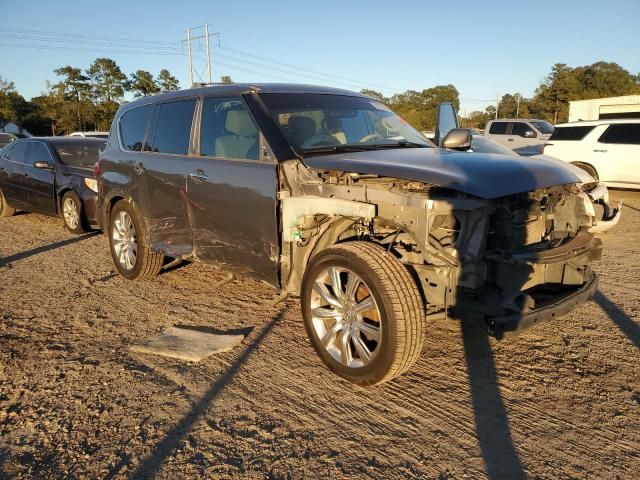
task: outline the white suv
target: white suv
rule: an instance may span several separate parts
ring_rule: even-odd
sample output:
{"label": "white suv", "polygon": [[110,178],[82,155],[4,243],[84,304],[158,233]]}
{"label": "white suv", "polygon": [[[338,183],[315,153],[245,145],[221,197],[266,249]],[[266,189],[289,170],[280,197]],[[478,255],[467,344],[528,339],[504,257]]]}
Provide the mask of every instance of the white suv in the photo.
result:
{"label": "white suv", "polygon": [[557,125],[556,129],[543,148],[544,154],[572,163],[584,169],[594,177],[609,186],[616,187],[640,189],[640,119],[612,119],[569,123]]}

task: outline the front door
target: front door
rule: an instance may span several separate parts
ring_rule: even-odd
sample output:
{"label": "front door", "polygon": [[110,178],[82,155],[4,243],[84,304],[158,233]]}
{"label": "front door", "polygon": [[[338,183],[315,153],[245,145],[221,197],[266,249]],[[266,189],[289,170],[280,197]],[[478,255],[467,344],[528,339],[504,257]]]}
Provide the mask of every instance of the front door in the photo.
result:
{"label": "front door", "polygon": [[[55,166],[49,150],[45,144],[35,141],[30,143],[27,160],[24,167],[23,187],[28,191],[28,200],[30,207],[33,211],[48,214],[55,214],[57,211],[55,195]],[[35,162],[45,162],[51,167],[47,169],[34,167]]]}
{"label": "front door", "polygon": [[4,195],[8,203],[15,208],[28,210],[28,196],[27,191],[23,186],[23,179],[25,171],[25,164],[30,143],[22,141],[6,147],[3,153],[0,169],[0,174],[2,183],[1,187]]}
{"label": "front door", "polygon": [[187,177],[187,192],[195,256],[201,260],[218,262],[234,268],[251,272],[274,285],[278,285],[277,264],[279,254],[277,212],[277,164],[262,154],[260,134],[241,97],[208,97],[203,100],[197,147],[198,156],[191,161],[191,170]]}
{"label": "front door", "polygon": [[143,153],[138,155],[139,161],[134,167],[139,177],[140,207],[147,222],[151,249],[174,257],[188,257],[192,256],[193,246],[189,224],[186,189],[186,175],[191,169],[191,131],[197,100],[192,98],[157,104],[153,113]]}

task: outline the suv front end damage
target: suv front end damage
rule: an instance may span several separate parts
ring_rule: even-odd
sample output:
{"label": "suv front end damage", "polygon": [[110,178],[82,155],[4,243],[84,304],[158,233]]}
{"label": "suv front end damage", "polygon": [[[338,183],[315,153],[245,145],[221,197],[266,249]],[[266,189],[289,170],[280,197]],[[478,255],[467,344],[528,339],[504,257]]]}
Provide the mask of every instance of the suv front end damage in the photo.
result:
{"label": "suv front end damage", "polygon": [[376,242],[390,251],[413,271],[430,314],[446,310],[460,315],[479,314],[485,319],[489,332],[499,338],[511,335],[534,324],[561,316],[593,295],[597,286],[597,278],[588,265],[601,257],[601,242],[588,231],[597,220],[591,199],[575,185],[554,186],[492,199],[485,199],[438,186],[372,175],[348,174],[334,171],[314,172],[300,166],[289,171],[297,187],[297,194],[283,200],[284,208],[283,252],[291,251],[292,264],[302,263],[325,245],[356,238]]}

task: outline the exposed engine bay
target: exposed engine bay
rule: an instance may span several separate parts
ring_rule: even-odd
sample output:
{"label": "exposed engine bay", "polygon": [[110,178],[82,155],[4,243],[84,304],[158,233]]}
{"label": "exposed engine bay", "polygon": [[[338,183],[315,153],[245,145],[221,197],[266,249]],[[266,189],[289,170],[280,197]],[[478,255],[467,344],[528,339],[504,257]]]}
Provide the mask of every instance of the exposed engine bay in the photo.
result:
{"label": "exposed engine bay", "polygon": [[356,239],[373,241],[386,248],[412,270],[426,302],[428,314],[443,311],[470,311],[483,315],[491,331],[499,336],[522,327],[520,319],[571,294],[595,279],[588,263],[601,257],[601,243],[588,231],[597,220],[591,199],[574,184],[555,186],[493,199],[484,199],[439,186],[387,177],[330,171],[314,171],[292,161],[282,171],[282,186],[285,193],[282,199],[283,255],[281,278],[288,291],[296,292],[306,263],[315,252],[336,242]]}

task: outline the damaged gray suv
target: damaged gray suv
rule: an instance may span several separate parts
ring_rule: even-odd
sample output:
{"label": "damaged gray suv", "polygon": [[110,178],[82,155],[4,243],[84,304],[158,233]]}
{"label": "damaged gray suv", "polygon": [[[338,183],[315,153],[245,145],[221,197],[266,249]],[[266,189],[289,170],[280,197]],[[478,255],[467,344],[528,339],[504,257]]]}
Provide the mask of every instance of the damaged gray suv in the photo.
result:
{"label": "damaged gray suv", "polygon": [[108,144],[98,165],[99,221],[108,235],[113,260],[120,273],[129,280],[155,276],[171,258],[217,263],[230,270],[250,273],[301,299],[302,314],[309,339],[324,363],[341,377],[363,386],[385,382],[408,370],[421,353],[429,315],[447,309],[466,321],[484,321],[489,332],[501,338],[544,320],[554,320],[594,294],[598,280],[588,264],[601,257],[601,244],[588,230],[597,219],[591,201],[579,188],[580,179],[562,166],[515,156],[469,153],[470,135],[454,128],[447,135],[446,114],[440,117],[435,146],[379,101],[364,95],[330,88],[295,85],[253,85],[236,84],[197,88],[145,98],[123,105],[114,119]]}

